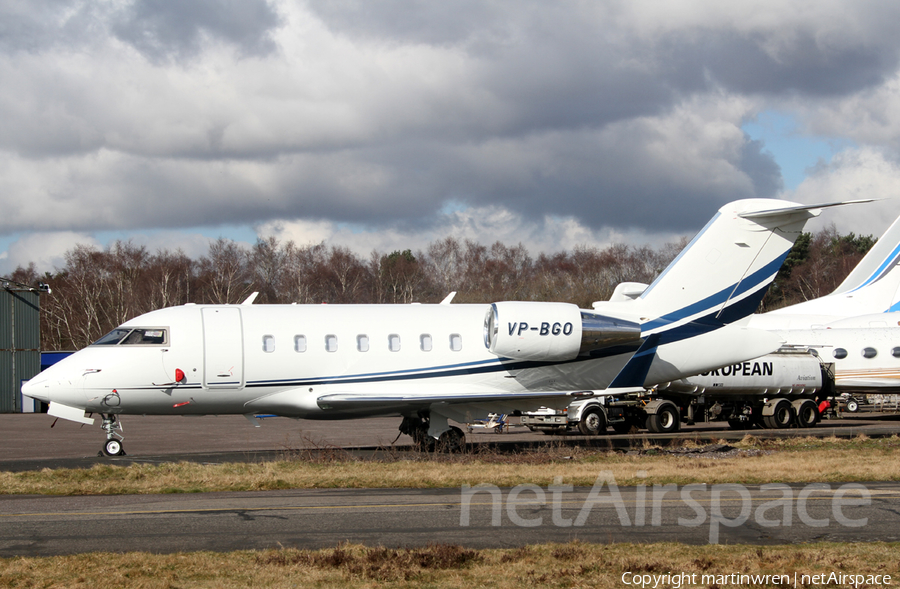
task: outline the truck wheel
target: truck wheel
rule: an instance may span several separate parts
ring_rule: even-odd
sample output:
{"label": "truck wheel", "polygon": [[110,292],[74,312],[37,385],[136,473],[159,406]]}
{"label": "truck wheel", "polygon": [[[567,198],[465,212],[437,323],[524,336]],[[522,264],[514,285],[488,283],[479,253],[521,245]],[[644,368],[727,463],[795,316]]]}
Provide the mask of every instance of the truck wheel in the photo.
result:
{"label": "truck wheel", "polygon": [[679,431],[680,427],[680,420],[677,408],[670,402],[659,407],[656,413],[648,416],[647,421],[647,429],[656,433],[673,433]]}
{"label": "truck wheel", "polygon": [[605,416],[602,409],[596,407],[592,407],[585,410],[578,425],[579,431],[584,435],[599,435],[605,433],[607,425]]}
{"label": "truck wheel", "polygon": [[846,407],[848,411],[854,413],[859,410],[859,403],[855,398],[851,397],[846,401]]}
{"label": "truck wheel", "polygon": [[802,428],[806,428],[813,427],[820,419],[818,408],[814,402],[810,400],[804,400],[796,410],[796,418],[798,426]]}
{"label": "truck wheel", "polygon": [[771,429],[778,429],[790,427],[794,417],[791,403],[785,399],[781,399],[775,406],[772,415],[767,415],[763,417],[764,422],[766,426]]}

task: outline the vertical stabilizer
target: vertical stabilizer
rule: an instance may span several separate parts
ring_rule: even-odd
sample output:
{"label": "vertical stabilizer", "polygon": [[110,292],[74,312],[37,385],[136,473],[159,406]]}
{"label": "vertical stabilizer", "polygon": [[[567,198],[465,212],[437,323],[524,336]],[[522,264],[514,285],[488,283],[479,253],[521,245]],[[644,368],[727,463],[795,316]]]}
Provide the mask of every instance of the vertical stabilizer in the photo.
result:
{"label": "vertical stabilizer", "polygon": [[[767,313],[766,325],[777,323],[779,317],[784,318],[789,315],[798,317],[796,321],[799,326],[802,322],[799,317],[804,316],[814,316],[816,322],[825,324],[840,318],[900,311],[900,218],[899,216],[845,279],[833,292],[825,296]],[[790,325],[778,325],[786,329]],[[762,326],[762,321],[755,321]]]}
{"label": "vertical stabilizer", "polygon": [[892,312],[900,310],[900,247],[900,217],[898,217],[848,276],[831,295],[852,295],[856,302],[853,309],[862,313]]}
{"label": "vertical stabilizer", "polygon": [[645,333],[691,322],[722,325],[744,318],[754,312],[808,219],[817,216],[822,208],[834,205],[807,205],[768,199],[746,199],[724,205],[685,249],[633,304],[648,321],[642,326]]}

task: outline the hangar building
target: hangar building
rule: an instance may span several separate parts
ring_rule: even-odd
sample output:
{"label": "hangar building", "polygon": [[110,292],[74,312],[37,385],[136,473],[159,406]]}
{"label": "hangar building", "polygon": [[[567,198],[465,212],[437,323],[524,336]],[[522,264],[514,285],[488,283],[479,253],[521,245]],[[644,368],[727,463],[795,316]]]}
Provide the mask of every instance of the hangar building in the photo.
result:
{"label": "hangar building", "polygon": [[34,411],[33,400],[26,398],[24,402],[21,393],[21,383],[31,378],[41,371],[40,335],[40,292],[49,292],[49,287],[42,284],[36,288],[21,284],[5,278],[0,278],[0,412],[6,413],[27,411]]}

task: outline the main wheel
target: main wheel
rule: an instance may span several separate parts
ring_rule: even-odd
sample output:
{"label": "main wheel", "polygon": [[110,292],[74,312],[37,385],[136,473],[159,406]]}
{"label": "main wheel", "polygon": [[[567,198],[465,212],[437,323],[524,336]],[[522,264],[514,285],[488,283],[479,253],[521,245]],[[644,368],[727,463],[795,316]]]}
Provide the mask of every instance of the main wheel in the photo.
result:
{"label": "main wheel", "polygon": [[125,454],[123,446],[120,440],[114,438],[106,441],[103,448],[103,453],[108,456],[120,456]]}
{"label": "main wheel", "polygon": [[578,428],[581,434],[586,435],[599,435],[605,433],[607,425],[605,416],[602,409],[596,407],[592,407],[585,410],[578,424]]}
{"label": "main wheel", "polygon": [[764,416],[763,419],[766,426],[771,429],[778,429],[790,427],[793,420],[793,409],[789,401],[782,399],[775,404],[773,414]]}
{"label": "main wheel", "polygon": [[648,416],[647,421],[647,427],[651,432],[660,433],[673,433],[679,431],[680,427],[680,420],[677,408],[674,405],[666,403],[659,407],[656,413]]}
{"label": "main wheel", "polygon": [[452,453],[456,453],[461,452],[465,444],[465,436],[461,429],[451,425],[450,429],[441,434],[437,442],[437,450],[441,452]]}

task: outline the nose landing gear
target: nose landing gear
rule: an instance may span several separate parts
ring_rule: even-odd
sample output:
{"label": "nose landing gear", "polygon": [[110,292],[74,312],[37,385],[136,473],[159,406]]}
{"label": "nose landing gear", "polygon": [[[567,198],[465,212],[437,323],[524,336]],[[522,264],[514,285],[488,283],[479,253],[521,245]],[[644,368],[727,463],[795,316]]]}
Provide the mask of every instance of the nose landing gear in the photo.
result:
{"label": "nose landing gear", "polygon": [[122,441],[124,437],[121,433],[123,429],[122,425],[117,418],[115,414],[104,414],[101,428],[106,432],[107,438],[102,450],[98,455],[115,456],[124,456],[125,452],[123,446]]}

